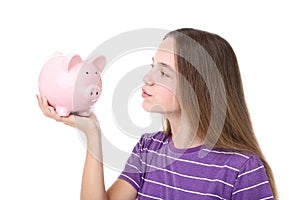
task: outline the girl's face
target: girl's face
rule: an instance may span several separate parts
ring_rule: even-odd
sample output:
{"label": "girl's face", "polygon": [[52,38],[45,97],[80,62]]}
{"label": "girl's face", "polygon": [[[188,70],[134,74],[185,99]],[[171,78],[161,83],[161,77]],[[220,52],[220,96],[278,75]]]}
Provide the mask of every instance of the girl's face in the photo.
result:
{"label": "girl's face", "polygon": [[176,74],[175,63],[174,46],[174,42],[172,38],[168,38],[163,40],[160,46],[156,52],[153,58],[153,62],[151,70],[145,75],[143,80],[145,84],[142,89],[143,104],[143,108],[147,111],[152,112],[156,112],[168,115],[169,114],[180,113],[180,107],[177,98],[175,94],[176,88]]}

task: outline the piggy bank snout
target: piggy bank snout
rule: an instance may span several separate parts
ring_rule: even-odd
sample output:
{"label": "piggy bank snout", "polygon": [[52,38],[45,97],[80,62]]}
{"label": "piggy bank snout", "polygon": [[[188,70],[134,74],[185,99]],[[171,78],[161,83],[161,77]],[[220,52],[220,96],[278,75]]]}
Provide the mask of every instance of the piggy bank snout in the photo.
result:
{"label": "piggy bank snout", "polygon": [[86,90],[87,98],[93,102],[97,101],[101,93],[101,88],[99,86],[95,85],[90,85],[90,86],[86,88]]}

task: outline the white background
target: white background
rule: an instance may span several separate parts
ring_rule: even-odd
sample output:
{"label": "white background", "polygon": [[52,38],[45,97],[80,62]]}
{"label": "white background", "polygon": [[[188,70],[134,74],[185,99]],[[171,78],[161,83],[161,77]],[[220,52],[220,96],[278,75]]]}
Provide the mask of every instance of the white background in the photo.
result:
{"label": "white background", "polygon": [[[243,79],[246,96],[257,137],[268,160],[273,169],[281,199],[294,199],[298,197],[299,175],[297,162],[299,150],[299,117],[300,109],[299,84],[299,47],[300,43],[299,18],[299,4],[292,0],[278,1],[216,1],[171,1],[167,0],[137,1],[64,0],[25,1],[24,0],[0,1],[0,61],[1,120],[0,143],[0,199],[79,199],[81,176],[85,155],[85,151],[76,130],[44,117],[38,107],[35,95],[38,91],[37,82],[39,72],[43,64],[55,50],[65,53],[76,52],[85,58],[101,43],[120,33],[140,28],[159,28],[172,30],[183,27],[192,27],[216,33],[225,38],[232,46],[237,54]],[[105,168],[105,179],[108,186],[116,179],[119,173],[109,168]],[[102,124],[116,126],[110,121],[111,116],[98,113]],[[122,139],[126,152],[132,149],[132,143]],[[136,107],[128,110],[140,110],[140,105],[135,104]],[[104,90],[113,90],[104,84]],[[152,62],[150,57],[146,62]],[[117,135],[114,139],[120,141]],[[140,111],[135,112],[144,116]]]}

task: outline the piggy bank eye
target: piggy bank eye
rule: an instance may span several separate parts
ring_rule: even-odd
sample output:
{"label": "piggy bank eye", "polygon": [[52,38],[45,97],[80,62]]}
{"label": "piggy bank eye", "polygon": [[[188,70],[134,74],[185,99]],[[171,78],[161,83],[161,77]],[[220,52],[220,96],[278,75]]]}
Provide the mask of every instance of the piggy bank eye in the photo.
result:
{"label": "piggy bank eye", "polygon": [[86,70],[85,74],[89,74],[88,70],[87,72]]}

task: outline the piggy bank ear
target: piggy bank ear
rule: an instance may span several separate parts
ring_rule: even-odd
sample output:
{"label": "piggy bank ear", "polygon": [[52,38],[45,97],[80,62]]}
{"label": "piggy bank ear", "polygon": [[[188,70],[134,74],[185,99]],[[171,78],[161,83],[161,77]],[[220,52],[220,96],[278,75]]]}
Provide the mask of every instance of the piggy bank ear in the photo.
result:
{"label": "piggy bank ear", "polygon": [[61,56],[62,54],[63,53],[56,51],[58,52],[54,52],[51,57]]}
{"label": "piggy bank ear", "polygon": [[65,66],[67,71],[68,71],[73,67],[78,64],[82,63],[82,60],[80,56],[76,54],[69,54],[66,58],[65,63],[66,61]]}
{"label": "piggy bank ear", "polygon": [[100,72],[102,72],[105,66],[106,62],[106,58],[103,56],[101,55],[97,57],[91,62],[98,68],[99,68]]}

